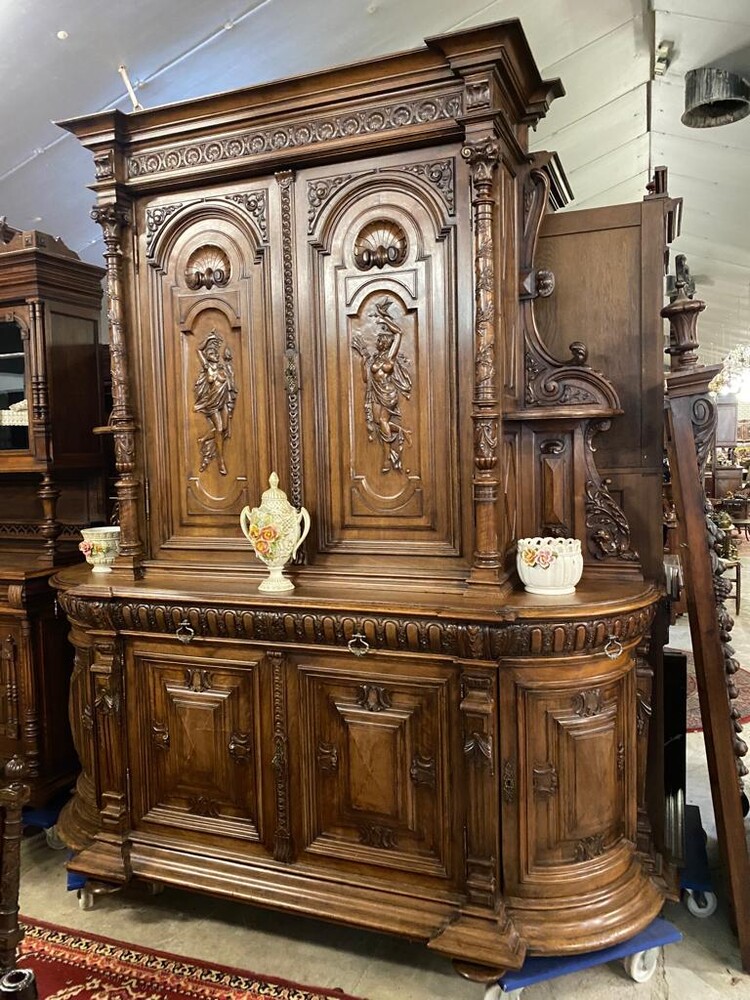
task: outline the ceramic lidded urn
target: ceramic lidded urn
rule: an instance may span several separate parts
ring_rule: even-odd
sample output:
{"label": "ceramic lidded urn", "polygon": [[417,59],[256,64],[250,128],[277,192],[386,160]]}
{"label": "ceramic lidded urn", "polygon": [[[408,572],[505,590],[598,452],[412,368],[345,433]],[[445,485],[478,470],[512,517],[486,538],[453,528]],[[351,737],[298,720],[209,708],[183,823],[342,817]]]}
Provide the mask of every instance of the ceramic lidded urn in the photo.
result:
{"label": "ceramic lidded urn", "polygon": [[278,488],[279,478],[274,471],[269,478],[270,488],[263,493],[260,505],[251,510],[245,506],[240,515],[240,526],[259,559],[269,568],[269,575],[259,584],[259,590],[266,592],[282,592],[294,590],[294,584],[283,573],[283,567],[296,553],[310,530],[310,515],[304,507],[298,511],[290,504],[284,491]]}
{"label": "ceramic lidded urn", "polygon": [[581,544],[578,539],[542,537],[523,538],[517,541],[517,569],[526,591],[537,595],[559,595],[572,594],[582,575],[583,563]]}
{"label": "ceramic lidded urn", "polygon": [[119,551],[120,526],[102,526],[80,529],[83,540],[78,547],[95,573],[109,573]]}

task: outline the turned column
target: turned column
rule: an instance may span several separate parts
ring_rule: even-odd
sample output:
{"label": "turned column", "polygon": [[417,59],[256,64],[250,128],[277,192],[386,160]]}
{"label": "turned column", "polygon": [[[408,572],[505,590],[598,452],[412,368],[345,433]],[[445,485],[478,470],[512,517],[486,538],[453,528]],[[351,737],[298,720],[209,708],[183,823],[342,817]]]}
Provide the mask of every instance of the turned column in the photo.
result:
{"label": "turned column", "polygon": [[462,155],[469,165],[472,184],[473,246],[475,290],[474,325],[474,383],[472,403],[472,417],[474,432],[474,471],[472,482],[475,538],[472,566],[468,583],[490,584],[499,582],[503,559],[499,547],[497,504],[499,495],[498,448],[500,428],[498,377],[496,359],[497,318],[495,270],[494,215],[495,200],[494,189],[495,172],[500,160],[499,144],[493,135],[464,142]]}
{"label": "turned column", "polygon": [[129,209],[117,204],[95,206],[91,213],[91,218],[102,227],[105,249],[104,256],[106,260],[110,356],[111,364],[113,405],[109,426],[114,437],[115,461],[118,478],[115,484],[121,530],[120,551],[116,566],[127,566],[136,572],[142,556],[138,512],[142,485],[136,475],[135,425],[131,402],[125,312],[122,299],[123,279],[123,255],[122,246],[123,232],[130,223]]}

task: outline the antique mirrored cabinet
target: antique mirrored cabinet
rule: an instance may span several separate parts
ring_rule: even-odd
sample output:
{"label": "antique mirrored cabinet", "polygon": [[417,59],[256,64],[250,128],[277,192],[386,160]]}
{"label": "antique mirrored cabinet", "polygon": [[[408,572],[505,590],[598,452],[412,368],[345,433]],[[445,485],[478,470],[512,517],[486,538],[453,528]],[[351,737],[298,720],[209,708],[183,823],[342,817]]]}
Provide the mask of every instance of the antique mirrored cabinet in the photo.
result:
{"label": "antique mirrored cabinet", "polygon": [[103,269],[83,262],[58,239],[40,232],[15,230],[3,221],[0,227],[0,753],[22,752],[26,757],[33,804],[41,803],[73,780],[78,767],[64,705],[73,658],[66,636],[68,627],[63,614],[55,615],[54,592],[48,584],[54,567],[75,558],[80,528],[104,517],[102,448],[91,431],[102,422],[99,386],[99,332]]}
{"label": "antique mirrored cabinet", "polygon": [[[418,51],[128,116],[116,110],[64,123],[95,157],[96,220],[102,225],[108,271],[114,432],[122,542],[115,568],[104,586],[83,566],[55,577],[77,649],[70,711],[84,772],[59,830],[78,852],[71,865],[94,880],[154,879],[418,938],[481,977],[522,963],[525,953],[567,953],[602,947],[633,934],[659,912],[667,884],[646,814],[646,787],[652,671],[645,654],[660,591],[642,567],[627,518],[595,467],[593,437],[621,412],[617,386],[589,365],[583,338],[598,336],[597,324],[575,323],[568,360],[559,361],[536,330],[535,302],[553,289],[553,275],[535,265],[536,242],[548,208],[565,202],[566,184],[553,155],[528,153],[527,131],[563,92],[560,82],[541,80],[518,21],[431,39]],[[295,592],[271,597],[257,590],[264,573],[238,527],[241,508],[257,503],[273,470],[293,503],[309,509],[313,525],[294,568]],[[524,594],[514,573],[514,539],[540,533],[581,538],[587,567],[576,594],[558,600]],[[643,295],[631,354],[658,325],[666,223],[675,206],[661,191],[639,221],[630,295]],[[653,265],[655,275],[640,289],[640,270]]]}

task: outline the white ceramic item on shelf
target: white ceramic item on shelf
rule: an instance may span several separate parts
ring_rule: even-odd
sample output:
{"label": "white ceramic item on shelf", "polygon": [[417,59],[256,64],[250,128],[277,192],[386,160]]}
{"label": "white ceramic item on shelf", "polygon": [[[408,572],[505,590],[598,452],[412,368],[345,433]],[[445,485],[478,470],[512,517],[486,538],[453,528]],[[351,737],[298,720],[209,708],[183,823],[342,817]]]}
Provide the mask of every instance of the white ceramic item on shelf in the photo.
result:
{"label": "white ceramic item on shelf", "polygon": [[573,593],[583,571],[583,563],[580,540],[568,538],[534,537],[517,540],[517,557],[516,561],[518,572],[527,592],[539,595],[561,595]]}
{"label": "white ceramic item on shelf", "polygon": [[92,567],[92,573],[104,573],[111,572],[111,567],[114,562],[119,550],[120,528],[115,525],[80,529],[83,540],[79,545],[79,549],[85,556],[86,560]]}
{"label": "white ceramic item on shelf", "polygon": [[269,489],[264,492],[259,506],[251,510],[246,506],[240,514],[240,526],[259,559],[269,568],[269,575],[260,584],[258,589],[265,592],[282,592],[294,590],[294,584],[283,573],[283,567],[295,554],[310,530],[310,515],[304,507],[297,511],[289,502],[284,492],[278,488],[279,479],[275,471],[269,478]]}

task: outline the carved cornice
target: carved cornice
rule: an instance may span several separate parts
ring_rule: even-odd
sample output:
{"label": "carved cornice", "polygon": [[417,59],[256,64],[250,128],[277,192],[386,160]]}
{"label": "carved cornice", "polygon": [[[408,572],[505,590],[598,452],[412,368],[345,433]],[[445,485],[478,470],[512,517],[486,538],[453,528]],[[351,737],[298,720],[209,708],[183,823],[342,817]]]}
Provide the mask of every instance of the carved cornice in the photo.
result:
{"label": "carved cornice", "polygon": [[137,153],[127,159],[127,177],[132,181],[165,173],[177,173],[220,165],[225,168],[228,164],[272,158],[277,155],[345,140],[350,141],[404,128],[414,128],[445,120],[454,120],[462,113],[462,96],[460,90],[389,103],[374,107],[355,108],[338,114],[326,114],[311,118],[276,122],[272,125],[246,130],[230,136],[220,136],[174,144]]}
{"label": "carved cornice", "polygon": [[59,602],[74,623],[96,630],[174,635],[181,621],[188,621],[196,637],[233,639],[271,643],[300,643],[330,648],[345,648],[355,632],[363,633],[372,649],[447,655],[463,659],[495,659],[502,656],[536,655],[561,658],[577,653],[601,652],[613,634],[623,643],[637,641],[647,632],[654,617],[656,596],[645,606],[615,614],[559,620],[552,616],[546,621],[504,621],[468,626],[459,619],[390,615],[372,613],[354,615],[349,613],[257,609],[248,607],[219,605],[213,606],[151,601],[131,601],[126,599],[94,600],[60,591]]}

